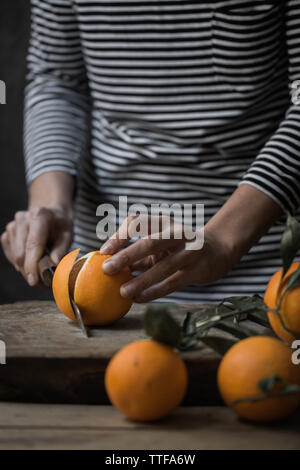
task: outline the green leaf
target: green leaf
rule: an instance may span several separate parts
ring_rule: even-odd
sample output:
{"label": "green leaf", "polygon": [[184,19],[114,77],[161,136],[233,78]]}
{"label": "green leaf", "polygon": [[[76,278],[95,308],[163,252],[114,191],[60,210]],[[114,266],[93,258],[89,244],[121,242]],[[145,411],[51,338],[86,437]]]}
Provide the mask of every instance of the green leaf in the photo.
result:
{"label": "green leaf", "polygon": [[194,336],[182,336],[178,348],[180,351],[193,350],[197,347],[199,341],[196,335],[192,335]]}
{"label": "green leaf", "polygon": [[192,312],[193,320],[195,320],[196,325],[197,324],[201,324],[206,322],[210,320],[213,316],[217,314],[218,314],[219,316],[218,307],[214,305],[208,305],[196,311]]}
{"label": "green leaf", "polygon": [[[258,386],[262,393],[261,395],[257,395],[255,396],[242,398],[234,401],[229,404],[231,406],[242,403],[249,402],[255,402],[267,399],[267,398],[274,397],[272,398],[292,395],[296,395],[295,398],[300,404],[300,396],[299,398],[300,390],[300,386],[295,384],[291,384],[284,380],[280,377],[276,376],[271,376],[263,379],[258,382]],[[280,384],[282,386],[278,389],[275,389],[276,384]]]}
{"label": "green leaf", "polygon": [[[277,309],[272,309],[272,310],[278,317],[283,328],[292,336],[296,339],[300,339],[300,335],[289,328],[287,326],[284,319],[284,316],[281,311],[280,308],[275,308]],[[282,297],[281,298],[282,300]]]}
{"label": "green leaf", "polygon": [[195,321],[195,314],[192,312],[187,312],[187,313],[184,319],[182,327],[182,331],[184,335],[192,335],[194,334],[196,330]]}
{"label": "green leaf", "polygon": [[[259,381],[258,385],[261,391],[267,396],[283,396],[296,394],[300,393],[300,388],[298,385],[290,383],[278,376],[270,376]],[[281,387],[276,390],[275,385],[280,383]]]}
{"label": "green leaf", "polygon": [[296,287],[299,287],[300,285],[300,265],[291,275],[289,278],[289,280],[286,287],[285,292]]}
{"label": "green leaf", "polygon": [[274,388],[274,387],[277,383],[284,384],[283,379],[277,376],[272,376],[260,380],[258,383],[258,385],[261,391],[266,395],[270,393]]}
{"label": "green leaf", "polygon": [[222,316],[220,315],[215,315],[199,321],[198,318],[195,324],[196,327],[198,332],[201,333],[202,333],[208,329],[209,329],[215,326],[218,322],[222,320]]}
{"label": "green leaf", "polygon": [[226,332],[239,339],[244,339],[249,337],[258,335],[258,333],[250,329],[240,325],[241,324],[235,324],[231,322],[225,321],[219,321],[215,326],[214,324],[214,328]]}
{"label": "green leaf", "polygon": [[270,328],[270,325],[268,317],[266,313],[266,312],[255,311],[248,314],[248,320],[249,320],[262,326],[266,328]]}
{"label": "green leaf", "polygon": [[197,311],[191,312],[187,312],[184,320],[182,326],[182,334],[179,349],[182,350],[195,349],[199,341],[198,336],[200,330],[197,325],[198,321],[203,322],[206,326],[210,317],[208,313],[206,307]]}
{"label": "green leaf", "polygon": [[257,294],[255,294],[251,296],[233,296],[225,298],[222,302],[222,304],[228,304],[226,303],[232,304],[233,308],[238,310],[255,309],[264,311],[265,309],[266,308],[262,297],[261,297]]}
{"label": "green leaf", "polygon": [[235,309],[234,313],[236,318],[238,322],[244,319],[248,319],[265,327],[269,328],[270,326],[267,314],[268,309],[264,302],[263,298],[257,294],[250,296],[234,296],[226,298],[221,302],[224,304],[231,304]]}
{"label": "green leaf", "polygon": [[200,338],[200,340],[215,351],[222,356],[226,354],[226,353],[237,341],[231,339],[218,337],[214,336],[204,336]]}
{"label": "green leaf", "polygon": [[152,305],[147,308],[143,320],[143,325],[147,335],[151,337],[152,339],[166,344],[173,347],[179,347],[181,336],[181,327],[169,313],[167,308],[161,305],[160,306]]}
{"label": "green leaf", "polygon": [[300,247],[300,223],[287,211],[287,216],[286,227],[281,239],[281,255],[283,263],[283,268],[282,279],[286,273],[291,265],[295,256],[297,252]]}

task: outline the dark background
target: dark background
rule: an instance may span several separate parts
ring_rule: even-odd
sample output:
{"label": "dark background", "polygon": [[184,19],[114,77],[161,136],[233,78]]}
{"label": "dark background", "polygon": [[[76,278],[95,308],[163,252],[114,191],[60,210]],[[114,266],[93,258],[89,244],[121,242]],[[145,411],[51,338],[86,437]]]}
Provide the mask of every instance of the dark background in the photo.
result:
{"label": "dark background", "polygon": [[[29,32],[30,10],[30,0],[0,0],[0,79],[6,82],[6,105],[0,105],[0,233],[2,234],[7,223],[12,220],[16,211],[27,209],[27,194],[25,182],[22,143],[23,107],[23,92],[26,66],[25,65]],[[0,250],[0,303],[4,303],[27,299],[41,299],[46,298],[50,295],[45,291],[29,287],[20,274],[16,272],[3,255],[2,247]]]}

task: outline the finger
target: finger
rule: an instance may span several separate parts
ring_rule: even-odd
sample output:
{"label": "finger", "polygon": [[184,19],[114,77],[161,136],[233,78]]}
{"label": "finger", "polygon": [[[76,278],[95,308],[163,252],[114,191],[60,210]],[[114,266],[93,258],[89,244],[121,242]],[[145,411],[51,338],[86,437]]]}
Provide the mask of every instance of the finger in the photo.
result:
{"label": "finger", "polygon": [[145,257],[145,258],[134,263],[130,267],[131,271],[142,271],[150,268],[155,264],[168,255],[170,253],[167,251],[163,251],[165,252],[162,252]]}
{"label": "finger", "polygon": [[15,240],[15,262],[19,269],[23,269],[24,265],[25,257],[25,248],[29,230],[27,212],[21,211],[15,214],[16,227]]}
{"label": "finger", "polygon": [[8,255],[7,257],[17,271],[19,271],[19,268],[16,262],[16,255],[15,251],[16,239],[16,225],[14,221],[12,221],[6,225],[6,233],[8,238],[6,244],[7,248],[6,248]]}
{"label": "finger", "polygon": [[67,230],[61,232],[53,244],[51,249],[50,256],[54,263],[57,264],[67,252],[71,244],[72,240],[72,235],[71,231]]}
{"label": "finger", "polygon": [[121,225],[117,232],[104,243],[100,249],[100,253],[105,255],[109,254],[111,255],[115,253],[123,247],[132,237],[130,236],[131,230],[131,224],[136,220],[137,216],[128,216]]}
{"label": "finger", "polygon": [[146,289],[137,297],[135,298],[135,302],[140,303],[149,302],[166,296],[185,287],[187,284],[188,286],[187,279],[188,277],[186,272],[180,270],[175,273],[162,281],[161,282]]}
{"label": "finger", "polygon": [[134,263],[130,266],[130,270],[133,271],[144,271],[152,267],[155,263],[153,261],[153,257],[151,256],[149,256],[145,258]]}
{"label": "finger", "polygon": [[39,280],[38,267],[38,262],[43,255],[48,240],[52,218],[51,212],[43,208],[37,208],[31,214],[29,222],[29,229],[26,247],[24,267],[29,285],[33,286],[37,284]]}
{"label": "finger", "polygon": [[12,253],[13,251],[10,245],[8,233],[7,232],[3,232],[5,233],[1,236],[1,243],[4,253],[6,257],[14,266],[17,271],[27,280],[27,276],[26,275],[23,267],[19,268],[17,267],[19,266],[15,266],[13,262],[13,257]]}
{"label": "finger", "polygon": [[180,247],[182,244],[182,240],[174,239],[155,239],[150,236],[146,237],[148,238],[143,238],[137,241],[130,246],[122,250],[116,254],[106,260],[103,264],[103,271],[107,274],[115,274],[125,267],[132,265],[136,262],[148,256],[177,247]]}
{"label": "finger", "polygon": [[176,253],[173,253],[156,264],[145,272],[136,277],[127,283],[121,286],[120,292],[122,297],[135,299],[137,297],[145,290],[151,286],[156,284],[162,281],[180,269],[184,260],[184,254],[181,250]]}
{"label": "finger", "polygon": [[1,244],[5,255],[8,260],[13,264],[14,264],[13,261],[9,239],[9,236],[7,231],[5,231],[1,236]]}

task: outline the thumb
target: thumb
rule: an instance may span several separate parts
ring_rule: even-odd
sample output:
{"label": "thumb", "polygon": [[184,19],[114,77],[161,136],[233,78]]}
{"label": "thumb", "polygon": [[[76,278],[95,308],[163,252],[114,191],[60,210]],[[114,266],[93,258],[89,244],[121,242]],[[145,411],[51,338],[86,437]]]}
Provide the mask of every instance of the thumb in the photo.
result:
{"label": "thumb", "polygon": [[70,231],[64,231],[59,234],[59,235],[54,242],[50,251],[50,256],[52,260],[57,265],[62,258],[68,251],[70,247],[72,240],[72,235]]}

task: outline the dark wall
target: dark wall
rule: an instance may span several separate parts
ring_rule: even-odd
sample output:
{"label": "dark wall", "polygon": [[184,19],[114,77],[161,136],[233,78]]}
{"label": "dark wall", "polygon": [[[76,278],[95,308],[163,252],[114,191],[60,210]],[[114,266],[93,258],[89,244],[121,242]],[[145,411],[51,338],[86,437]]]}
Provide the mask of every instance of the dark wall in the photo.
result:
{"label": "dark wall", "polygon": [[[29,0],[0,0],[0,80],[5,80],[7,92],[6,104],[0,106],[0,234],[5,230],[5,225],[13,218],[16,211],[22,209],[26,209],[27,198],[24,174],[22,143],[23,94],[26,53],[29,31],[30,5]],[[48,294],[42,290],[30,288],[23,279],[6,260],[0,247],[0,303],[10,302],[27,299],[47,298]]]}

